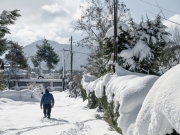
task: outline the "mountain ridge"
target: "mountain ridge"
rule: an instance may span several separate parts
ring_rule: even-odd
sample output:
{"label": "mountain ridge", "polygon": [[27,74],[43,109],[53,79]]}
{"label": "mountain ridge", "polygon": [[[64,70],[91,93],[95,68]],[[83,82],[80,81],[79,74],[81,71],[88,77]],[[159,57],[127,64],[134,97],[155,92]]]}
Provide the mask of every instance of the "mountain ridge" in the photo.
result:
{"label": "mountain ridge", "polygon": [[[81,65],[86,65],[87,63],[88,54],[90,54],[90,50],[86,47],[84,47],[73,45],[73,70],[84,70],[81,67]],[[62,69],[62,50],[65,49],[65,68],[66,70],[70,70],[70,45],[66,44],[59,44],[58,42],[50,40],[47,41],[49,42],[54,49],[54,50],[58,55],[60,59],[60,60],[55,69],[58,70],[58,69]],[[39,40],[25,46],[23,49],[26,58],[27,56],[28,60],[28,63],[31,68],[34,68],[33,64],[31,60],[31,57],[35,55],[37,50],[36,44],[37,45],[41,45],[43,40]],[[43,69],[47,69],[46,65],[43,61],[42,63],[42,67]]]}

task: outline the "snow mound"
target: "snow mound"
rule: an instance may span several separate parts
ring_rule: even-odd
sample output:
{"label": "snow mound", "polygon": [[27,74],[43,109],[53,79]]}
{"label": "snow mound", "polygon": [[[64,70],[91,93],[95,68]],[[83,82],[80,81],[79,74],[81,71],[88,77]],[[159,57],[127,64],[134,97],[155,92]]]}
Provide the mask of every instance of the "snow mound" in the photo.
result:
{"label": "snow mound", "polygon": [[[168,71],[160,77],[135,73],[128,72],[120,67],[116,66],[116,74],[107,74],[102,77],[90,82],[83,82],[82,84],[84,88],[89,91],[95,91],[96,96],[99,98],[102,98],[104,89],[109,103],[110,102],[114,101],[114,110],[118,110],[120,116],[117,121],[118,125],[122,130],[123,134],[128,135],[146,135],[144,134],[153,135],[163,135],[168,133],[172,133],[173,129],[175,129],[177,133],[180,133],[180,97],[179,99],[180,91],[180,82],[179,84],[180,76],[179,64]],[[85,88],[83,84],[86,84]]]}
{"label": "snow mound", "polygon": [[[86,92],[88,95],[89,91],[93,91],[95,86],[94,83],[88,83],[97,79],[98,78],[94,76],[89,74],[85,74],[85,76],[84,74],[81,82],[84,87],[85,90],[86,88]],[[97,82],[97,81],[96,80],[96,82]]]}
{"label": "snow mound", "polygon": [[0,97],[1,99],[4,98],[2,99],[6,98],[14,101],[18,101],[31,102],[39,102],[41,98],[41,95],[37,93],[30,90],[23,90],[19,91],[13,90],[4,90],[6,91],[1,91],[0,93]]}
{"label": "snow mound", "polygon": [[180,103],[179,105],[180,99],[179,97],[180,93],[180,82],[179,84],[180,76],[180,65],[178,65],[168,71],[157,80],[145,99],[143,103],[142,107],[138,115],[135,123],[130,126],[128,130],[127,135],[136,135],[134,134],[142,135],[146,134],[151,135],[160,135],[173,132],[172,131],[172,129],[175,129],[179,134],[180,132],[180,116],[179,118],[180,112]]}
{"label": "snow mound", "polygon": [[105,89],[105,93],[107,97],[109,103],[113,101],[114,101],[115,110],[117,109],[120,104],[119,111],[120,116],[118,119],[118,125],[122,130],[124,135],[126,132],[129,126],[136,121],[136,118],[141,108],[141,106],[146,96],[153,85],[158,78],[158,77],[150,75],[146,75],[137,73],[134,73],[127,71],[120,67],[116,65],[116,73],[114,74],[107,74],[104,76],[93,81],[89,82],[85,82],[84,83],[85,79],[82,79],[82,84],[84,89],[89,92],[90,91],[95,91],[95,95],[99,98],[103,97],[103,92]]}

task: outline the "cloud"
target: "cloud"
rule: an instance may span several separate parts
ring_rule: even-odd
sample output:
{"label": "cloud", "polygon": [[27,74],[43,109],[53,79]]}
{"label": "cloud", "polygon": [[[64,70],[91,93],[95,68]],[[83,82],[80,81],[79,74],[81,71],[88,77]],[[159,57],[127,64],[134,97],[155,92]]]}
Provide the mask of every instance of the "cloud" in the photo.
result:
{"label": "cloud", "polygon": [[[39,6],[38,7],[37,5],[35,9],[30,9],[20,12],[21,16],[15,23],[15,25],[11,25],[9,26],[11,33],[11,34],[6,36],[7,39],[12,40],[19,43],[20,45],[24,46],[41,39],[46,38],[49,40],[53,40],[63,44],[69,43],[69,39],[71,35],[72,35],[77,38],[79,34],[79,33],[73,31],[72,26],[73,28],[72,23],[76,21],[80,15],[79,9],[79,5],[81,0],[73,1],[72,0],[70,5],[69,5],[65,2],[60,0],[59,2],[56,1],[56,4],[46,4],[42,3],[42,6],[39,2]],[[23,5],[21,7],[25,8]],[[66,0],[69,1],[71,0]],[[61,2],[61,7],[60,4]]]}
{"label": "cloud", "polygon": [[69,17],[70,15],[70,11],[65,8],[64,8],[56,3],[55,5],[45,5],[41,7],[42,14],[45,19],[49,18],[53,19],[51,18],[58,17]]}
{"label": "cloud", "polygon": [[[176,14],[172,16],[167,20],[163,21],[163,24],[167,26],[169,29],[173,28],[178,24],[172,23],[175,22],[179,24],[180,24],[180,15],[178,14]],[[171,20],[173,22],[170,22]],[[168,21],[169,19],[170,21]]]}
{"label": "cloud", "polygon": [[57,19],[55,19],[51,22],[42,23],[38,24],[29,24],[26,26],[19,28],[12,26],[14,27],[10,30],[12,31],[11,33],[13,34],[6,36],[10,39],[14,40],[18,40],[20,44],[25,45],[27,45],[37,40],[43,39],[44,37],[48,39],[49,40],[54,40],[60,43],[68,43],[65,37],[59,37],[62,36],[66,33],[71,32],[67,30],[70,26],[70,24],[66,21],[61,21],[61,19],[59,18]]}

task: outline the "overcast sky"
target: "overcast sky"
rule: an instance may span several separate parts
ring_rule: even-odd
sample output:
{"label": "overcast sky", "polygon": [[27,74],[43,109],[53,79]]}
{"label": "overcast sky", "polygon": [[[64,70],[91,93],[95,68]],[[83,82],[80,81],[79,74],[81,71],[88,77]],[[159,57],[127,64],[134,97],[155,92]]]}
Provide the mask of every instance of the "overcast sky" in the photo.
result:
{"label": "overcast sky", "polygon": [[[15,24],[9,27],[11,31],[11,35],[5,36],[10,40],[17,41],[20,45],[24,46],[41,39],[45,38],[56,41],[60,43],[65,43],[69,44],[69,39],[72,34],[77,41],[80,37],[81,33],[79,32],[74,32],[72,27],[72,23],[76,21],[80,16],[79,4],[85,4],[85,0],[0,0],[0,13],[4,10],[10,10],[19,9],[21,16],[15,23]],[[148,13],[151,12],[156,14],[160,13],[159,8],[148,4],[139,0],[124,0],[124,2],[130,10],[133,18],[136,22],[140,21],[142,16],[146,18],[146,13],[150,19],[154,18],[154,14]],[[164,16],[169,19],[169,18],[175,22],[180,23],[180,0],[143,0],[156,5],[156,1],[158,2],[159,6],[172,11],[176,13],[171,13],[171,12],[163,10]],[[165,23],[168,27],[174,24],[167,21],[163,23]]]}

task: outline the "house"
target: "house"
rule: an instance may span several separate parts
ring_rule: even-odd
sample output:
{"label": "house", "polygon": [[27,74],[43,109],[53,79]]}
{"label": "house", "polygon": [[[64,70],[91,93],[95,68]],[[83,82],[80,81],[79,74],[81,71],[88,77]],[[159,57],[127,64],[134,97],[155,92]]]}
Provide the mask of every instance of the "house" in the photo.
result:
{"label": "house", "polygon": [[38,85],[43,85],[45,90],[46,88],[50,90],[50,91],[54,91],[54,90],[58,91],[62,91],[62,79],[20,79],[16,80],[12,79],[10,80],[9,81],[9,88],[12,89],[20,90],[25,89],[29,89],[27,88],[31,85],[35,86]]}

